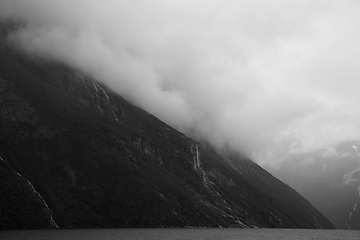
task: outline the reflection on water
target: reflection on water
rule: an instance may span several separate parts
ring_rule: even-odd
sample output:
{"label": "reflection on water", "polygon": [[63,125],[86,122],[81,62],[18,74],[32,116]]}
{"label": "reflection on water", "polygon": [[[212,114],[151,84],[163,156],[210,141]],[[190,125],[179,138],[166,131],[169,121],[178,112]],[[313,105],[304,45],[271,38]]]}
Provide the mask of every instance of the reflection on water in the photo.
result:
{"label": "reflection on water", "polygon": [[0,231],[0,239],[3,240],[36,240],[45,240],[49,239],[56,240],[93,240],[97,239],[110,240],[155,240],[159,239],[178,240],[198,240],[202,239],[211,240],[216,240],[221,239],[232,240],[245,239],[243,240],[262,239],[288,239],[292,240],[313,239],[326,239],[330,240],[341,239],[360,239],[360,231],[350,230],[334,230],[280,229],[54,229],[52,230],[19,230],[15,231],[11,230]]}

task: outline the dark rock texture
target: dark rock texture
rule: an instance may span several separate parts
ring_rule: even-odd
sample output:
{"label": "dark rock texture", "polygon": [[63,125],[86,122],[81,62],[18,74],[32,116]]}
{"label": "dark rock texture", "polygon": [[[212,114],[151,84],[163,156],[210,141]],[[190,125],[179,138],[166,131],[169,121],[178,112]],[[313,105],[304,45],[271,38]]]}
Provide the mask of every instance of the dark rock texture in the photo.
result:
{"label": "dark rock texture", "polygon": [[1,24],[0,51],[0,228],[91,227],[268,227],[295,228],[333,228],[332,224],[306,200],[295,191],[250,160],[229,152],[220,153],[204,142],[200,144],[162,122],[150,114],[134,106],[88,77],[64,65],[23,55],[7,45],[5,34],[10,26]]}

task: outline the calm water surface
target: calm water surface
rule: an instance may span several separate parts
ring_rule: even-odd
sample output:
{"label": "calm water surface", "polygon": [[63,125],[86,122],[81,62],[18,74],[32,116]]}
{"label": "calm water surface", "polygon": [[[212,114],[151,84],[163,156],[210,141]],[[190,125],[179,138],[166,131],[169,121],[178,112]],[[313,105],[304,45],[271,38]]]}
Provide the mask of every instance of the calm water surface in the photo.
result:
{"label": "calm water surface", "polygon": [[248,240],[257,239],[287,239],[292,240],[315,239],[326,239],[330,240],[349,239],[360,240],[360,231],[351,230],[324,230],[270,229],[61,229],[59,230],[56,229],[52,230],[36,230],[0,231],[0,240],[47,240],[49,239],[56,240],[68,239],[66,240],[93,240],[97,239],[106,240],[156,240],[160,239],[179,240],[214,240],[221,239],[232,240],[243,239]]}

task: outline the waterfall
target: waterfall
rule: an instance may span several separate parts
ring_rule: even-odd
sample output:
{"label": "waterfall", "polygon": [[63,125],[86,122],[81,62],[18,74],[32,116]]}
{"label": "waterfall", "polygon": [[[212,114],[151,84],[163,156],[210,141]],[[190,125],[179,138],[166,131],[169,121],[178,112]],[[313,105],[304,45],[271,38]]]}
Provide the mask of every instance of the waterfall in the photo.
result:
{"label": "waterfall", "polygon": [[194,169],[196,170],[200,168],[199,150],[198,144],[196,143],[195,142],[193,149],[194,149],[193,152],[194,156],[193,157],[194,161],[193,166],[194,164]]}
{"label": "waterfall", "polygon": [[357,201],[354,205],[353,211],[350,212],[349,217],[348,229],[351,229],[352,217],[353,213],[357,211],[358,209],[357,210],[357,205],[360,199],[360,184],[358,188],[359,193],[359,197]]}
{"label": "waterfall", "polygon": [[94,88],[96,89],[97,97],[100,98],[99,93],[100,90],[104,96],[105,96],[107,105],[109,105],[109,108],[111,112],[114,117],[115,120],[118,121],[118,117],[117,116],[114,112],[112,108],[111,109],[110,101],[109,97],[105,90],[98,84],[94,82]]}
{"label": "waterfall", "polygon": [[[24,177],[19,173],[12,168],[11,168],[14,172],[17,175],[28,184],[32,191],[35,195],[36,196],[40,199],[45,207],[50,213],[50,223],[53,227],[58,228],[60,228],[59,227],[53,218],[53,212],[50,208],[46,202],[42,197],[39,192],[36,191],[36,190],[30,181]],[[5,162],[3,158],[0,155],[0,160],[4,162]]]}
{"label": "waterfall", "polygon": [[193,168],[197,171],[201,173],[204,184],[207,185],[209,184],[209,181],[207,180],[205,171],[201,168],[200,159],[199,146],[197,142],[196,142],[192,144],[191,151],[193,154]]}
{"label": "waterfall", "polygon": [[[352,210],[349,214],[349,218],[348,227],[347,225],[348,229],[351,229],[352,219],[352,217],[353,213],[357,211],[357,205],[360,200],[360,186],[359,184],[358,189],[357,188],[359,194],[358,199],[354,206],[353,211]],[[350,146],[357,152],[358,152],[357,147],[358,146]]]}
{"label": "waterfall", "polygon": [[59,227],[53,218],[53,212],[50,208],[46,202],[42,197],[39,192],[36,191],[34,187],[29,180],[23,177],[20,173],[16,172],[16,174],[22,178],[22,179],[26,181],[34,193],[42,202],[45,207],[49,210],[50,214],[50,224],[56,228],[60,228]]}
{"label": "waterfall", "polygon": [[[93,100],[93,104],[97,106],[96,107],[98,111],[100,114],[104,113],[104,110],[109,110],[112,115],[117,123],[119,120],[112,107],[110,103],[110,97],[102,87],[94,81],[92,81],[93,86],[95,91],[95,94],[92,94],[92,92],[87,85],[85,80],[80,74],[76,72],[76,75],[81,79],[84,86],[87,90],[88,92],[91,96]],[[103,95],[105,98],[107,109],[102,109],[100,105],[100,100],[103,99],[100,95]]]}

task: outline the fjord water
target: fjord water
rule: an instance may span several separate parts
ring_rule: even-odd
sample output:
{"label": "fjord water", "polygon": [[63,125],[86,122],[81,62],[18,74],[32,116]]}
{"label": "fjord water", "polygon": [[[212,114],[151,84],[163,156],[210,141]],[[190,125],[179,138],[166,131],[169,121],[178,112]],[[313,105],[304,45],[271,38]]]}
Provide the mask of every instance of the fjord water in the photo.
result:
{"label": "fjord water", "polygon": [[241,239],[248,240],[255,240],[268,239],[272,240],[279,239],[300,240],[307,239],[325,239],[330,240],[349,239],[360,240],[360,231],[352,230],[326,230],[304,229],[266,229],[261,229],[64,229],[42,230],[12,230],[0,231],[0,240],[44,240],[48,239],[57,240],[93,240],[97,239],[116,240],[156,240],[160,239],[175,240],[199,240],[203,239],[210,240],[220,240],[218,239],[235,240]]}

